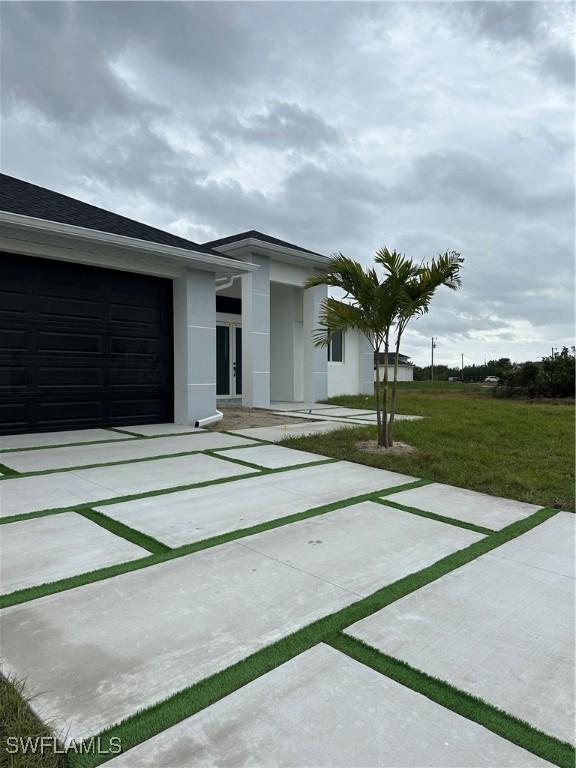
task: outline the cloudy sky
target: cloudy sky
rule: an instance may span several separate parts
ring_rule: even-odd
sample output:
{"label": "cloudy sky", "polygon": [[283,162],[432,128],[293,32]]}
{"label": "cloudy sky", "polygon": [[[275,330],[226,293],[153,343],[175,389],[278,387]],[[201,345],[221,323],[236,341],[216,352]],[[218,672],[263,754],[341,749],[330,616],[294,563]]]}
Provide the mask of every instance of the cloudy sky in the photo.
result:
{"label": "cloudy sky", "polygon": [[438,295],[428,317],[416,321],[403,349],[419,364],[429,363],[430,336],[438,336],[436,361],[457,364],[504,356],[534,360],[556,347],[573,343],[573,210],[574,6],[562,2],[342,3],[3,2],[2,171],[200,241],[255,228],[327,254],[339,251],[367,263],[382,244],[421,259],[452,248],[466,256],[463,291]]}

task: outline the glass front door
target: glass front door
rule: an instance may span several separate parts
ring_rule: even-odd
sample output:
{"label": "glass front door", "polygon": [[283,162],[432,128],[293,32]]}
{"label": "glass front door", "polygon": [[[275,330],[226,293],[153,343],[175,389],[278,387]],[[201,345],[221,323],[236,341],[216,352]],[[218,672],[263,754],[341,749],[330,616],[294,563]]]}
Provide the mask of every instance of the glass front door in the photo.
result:
{"label": "glass front door", "polygon": [[242,394],[242,336],[240,324],[219,322],[216,328],[216,360],[217,364],[216,377],[216,389],[218,397],[234,397]]}

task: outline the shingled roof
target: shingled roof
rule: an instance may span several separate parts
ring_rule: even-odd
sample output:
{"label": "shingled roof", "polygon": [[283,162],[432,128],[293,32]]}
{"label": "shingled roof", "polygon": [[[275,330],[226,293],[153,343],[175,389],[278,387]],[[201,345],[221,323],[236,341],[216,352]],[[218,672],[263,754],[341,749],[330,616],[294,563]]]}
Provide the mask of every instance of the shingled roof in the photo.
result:
{"label": "shingled roof", "polygon": [[272,244],[292,249],[317,256],[324,256],[318,253],[294,244],[265,234],[256,230],[250,230],[241,233],[218,239],[206,242],[203,245],[207,247],[215,248],[219,246],[233,243],[248,239],[255,239]]}
{"label": "shingled roof", "polygon": [[160,244],[222,256],[205,246],[167,232],[65,195],[5,174],[0,174],[0,210],[12,213],[85,228],[147,241]]}

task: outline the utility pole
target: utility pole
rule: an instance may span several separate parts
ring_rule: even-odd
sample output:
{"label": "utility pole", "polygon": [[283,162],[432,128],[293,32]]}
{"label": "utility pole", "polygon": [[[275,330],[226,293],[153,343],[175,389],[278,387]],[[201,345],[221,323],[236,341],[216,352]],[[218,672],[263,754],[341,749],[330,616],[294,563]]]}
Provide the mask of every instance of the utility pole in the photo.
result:
{"label": "utility pole", "polygon": [[464,381],[464,375],[463,371],[464,367],[464,355],[462,352],[461,357],[461,379],[463,383]]}
{"label": "utility pole", "polygon": [[431,381],[434,381],[434,350],[436,346],[436,341],[438,337],[432,337],[431,340]]}

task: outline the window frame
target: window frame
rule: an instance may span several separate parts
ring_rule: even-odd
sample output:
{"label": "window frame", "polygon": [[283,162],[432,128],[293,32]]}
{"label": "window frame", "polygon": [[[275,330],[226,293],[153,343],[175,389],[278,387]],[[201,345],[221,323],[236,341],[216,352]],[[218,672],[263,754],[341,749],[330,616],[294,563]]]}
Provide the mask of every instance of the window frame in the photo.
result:
{"label": "window frame", "polygon": [[339,332],[341,343],[341,359],[337,360],[332,359],[332,340],[328,343],[327,348],[327,359],[328,363],[333,364],[341,365],[345,364],[345,331],[343,330]]}

